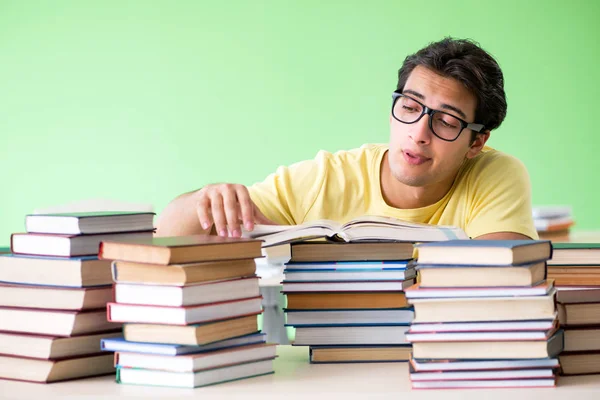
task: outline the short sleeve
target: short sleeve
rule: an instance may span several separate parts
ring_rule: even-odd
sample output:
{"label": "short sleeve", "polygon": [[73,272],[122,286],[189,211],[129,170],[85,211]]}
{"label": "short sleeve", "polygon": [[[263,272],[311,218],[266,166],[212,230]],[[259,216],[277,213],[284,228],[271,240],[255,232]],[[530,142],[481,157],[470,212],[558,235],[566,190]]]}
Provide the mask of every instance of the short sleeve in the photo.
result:
{"label": "short sleeve", "polygon": [[529,175],[525,166],[521,161],[509,155],[496,151],[481,155],[482,159],[475,164],[469,176],[469,186],[472,191],[470,198],[470,210],[465,230],[470,237],[474,238],[486,234],[500,232],[512,232],[521,234],[534,239],[538,238],[533,222],[531,200],[531,188]]}
{"label": "short sleeve", "polygon": [[302,223],[306,215],[314,203],[323,185],[326,173],[328,153],[321,151],[315,159],[299,162],[288,167],[284,166],[279,167],[276,172],[268,176],[263,182],[257,183],[249,187],[250,196],[252,200],[266,217],[279,224],[290,225]]}

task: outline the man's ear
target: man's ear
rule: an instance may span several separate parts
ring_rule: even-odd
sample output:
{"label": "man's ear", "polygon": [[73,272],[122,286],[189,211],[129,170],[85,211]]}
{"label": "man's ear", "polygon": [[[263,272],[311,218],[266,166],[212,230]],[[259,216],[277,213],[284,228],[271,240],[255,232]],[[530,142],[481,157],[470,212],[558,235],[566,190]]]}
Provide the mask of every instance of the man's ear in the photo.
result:
{"label": "man's ear", "polygon": [[475,138],[471,144],[469,149],[465,157],[468,159],[475,157],[484,148],[485,144],[489,138],[491,133],[488,129],[486,131],[477,134]]}

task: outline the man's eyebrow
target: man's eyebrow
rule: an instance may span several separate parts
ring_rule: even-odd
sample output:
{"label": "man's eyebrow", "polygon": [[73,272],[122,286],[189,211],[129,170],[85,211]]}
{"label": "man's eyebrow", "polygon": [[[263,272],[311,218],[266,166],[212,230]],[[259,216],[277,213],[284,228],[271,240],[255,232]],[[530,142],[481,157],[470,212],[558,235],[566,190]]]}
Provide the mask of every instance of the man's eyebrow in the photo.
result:
{"label": "man's eyebrow", "polygon": [[[445,104],[441,104],[440,108],[443,109],[453,111],[460,115],[463,119],[467,118],[466,114],[460,109],[454,106],[447,104],[443,103]],[[403,94],[409,94],[414,96],[420,99],[421,100],[426,100],[425,96],[420,93],[410,89],[408,89],[403,91]]]}

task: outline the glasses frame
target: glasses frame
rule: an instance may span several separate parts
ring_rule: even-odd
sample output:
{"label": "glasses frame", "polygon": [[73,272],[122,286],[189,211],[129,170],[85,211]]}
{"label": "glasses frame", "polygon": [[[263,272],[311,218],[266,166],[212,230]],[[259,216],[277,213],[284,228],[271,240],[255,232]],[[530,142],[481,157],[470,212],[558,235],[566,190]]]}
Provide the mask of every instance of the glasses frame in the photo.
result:
{"label": "glasses frame", "polygon": [[[394,91],[392,94],[393,103],[391,112],[394,119],[404,124],[413,124],[419,121],[425,114],[429,115],[428,125],[432,133],[438,138],[444,141],[449,142],[456,141],[465,128],[469,129],[477,133],[483,133],[484,125],[475,123],[469,123],[462,119],[454,115],[444,111],[432,109],[410,96],[404,94],[398,91]],[[433,117],[436,113],[445,114],[457,119],[461,123],[461,128],[460,130],[454,139],[447,139],[439,136],[434,130],[432,125]],[[405,97],[419,104],[422,108],[421,113],[415,121],[409,122],[402,121],[395,116],[394,109],[398,99],[404,97]]]}

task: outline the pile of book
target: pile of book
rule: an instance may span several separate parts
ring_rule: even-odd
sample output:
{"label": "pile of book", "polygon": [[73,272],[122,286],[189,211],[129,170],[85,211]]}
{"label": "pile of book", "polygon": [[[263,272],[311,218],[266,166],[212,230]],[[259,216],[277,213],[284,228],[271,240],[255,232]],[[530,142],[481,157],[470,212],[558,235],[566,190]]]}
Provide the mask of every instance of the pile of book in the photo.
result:
{"label": "pile of book", "polygon": [[560,324],[564,329],[564,352],[559,355],[562,375],[572,375],[600,373],[600,244],[592,243],[554,243],[553,257],[548,263],[548,278],[554,280],[557,291],[557,298]]}
{"label": "pile of book", "polygon": [[556,241],[568,239],[570,230],[575,223],[572,213],[572,208],[569,206],[537,206],[532,208],[533,213],[534,225],[541,239],[546,239]]}
{"label": "pile of book", "polygon": [[421,244],[417,246],[420,283],[406,290],[406,294],[415,311],[415,318],[406,336],[413,346],[413,358],[409,363],[412,387],[420,389],[506,387],[555,387],[559,363],[557,357],[563,347],[563,332],[558,327],[554,288],[551,281],[546,280],[546,260],[551,257],[552,249],[549,241],[461,241]]}
{"label": "pile of book", "polygon": [[224,238],[213,236],[182,236],[126,241],[102,241],[99,258],[113,260],[113,270],[115,301],[108,304],[107,313],[109,321],[124,323],[122,339],[107,339],[102,341],[102,350],[115,351],[115,365],[117,369],[117,382],[121,383],[192,388],[272,373],[276,349],[276,345],[265,343],[265,336],[258,330],[257,317],[262,311],[258,279],[255,275],[255,258],[261,257],[261,242],[257,240]]}
{"label": "pile of book", "polygon": [[[101,240],[111,238],[152,237],[153,213],[78,213],[74,214],[30,215],[26,216],[26,233],[14,233],[11,238],[12,254],[0,254],[0,312],[0,378],[40,382],[53,382],[98,375],[114,373],[112,358],[100,351],[100,338],[121,336],[120,325],[108,322],[106,318],[106,305],[112,297],[110,262],[98,260],[98,247]],[[142,231],[133,233],[124,231]]]}

